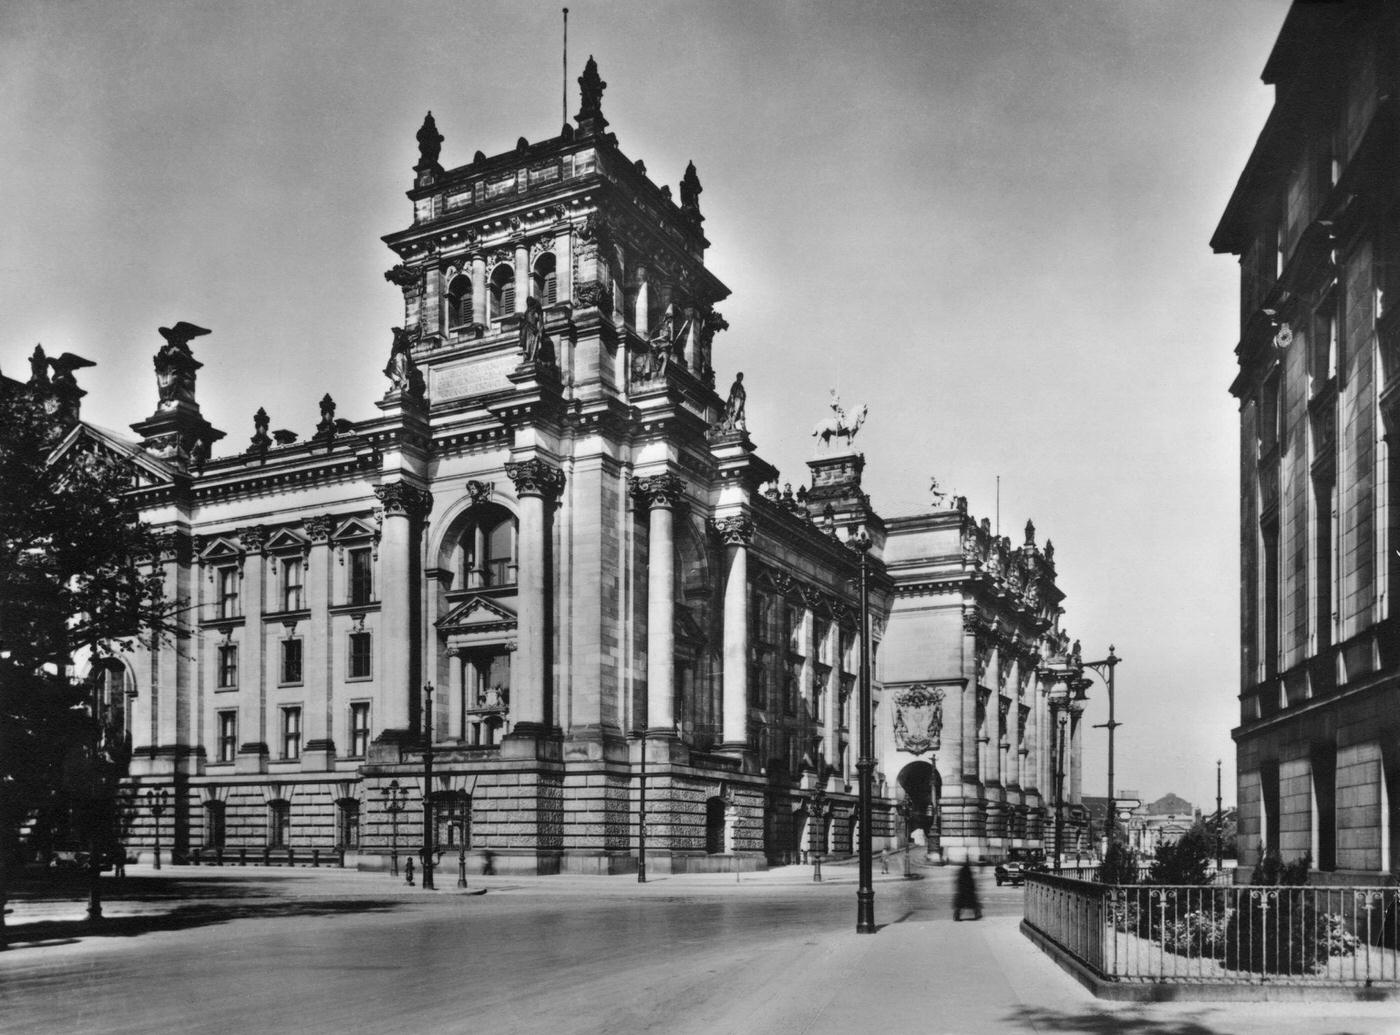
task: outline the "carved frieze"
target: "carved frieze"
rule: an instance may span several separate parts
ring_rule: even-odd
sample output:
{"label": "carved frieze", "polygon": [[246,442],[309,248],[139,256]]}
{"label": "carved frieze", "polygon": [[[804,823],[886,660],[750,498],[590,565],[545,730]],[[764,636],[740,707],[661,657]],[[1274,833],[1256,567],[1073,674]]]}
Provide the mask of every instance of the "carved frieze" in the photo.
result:
{"label": "carved frieze", "polygon": [[917,755],[927,751],[938,751],[941,745],[942,705],[946,693],[941,689],[918,685],[895,693],[894,737],[897,749]]}
{"label": "carved frieze", "polygon": [[249,526],[239,530],[238,535],[241,546],[248,554],[263,554],[268,535],[267,529],[261,526]]}
{"label": "carved frieze", "polygon": [[495,489],[491,483],[474,480],[469,480],[466,484],[466,493],[473,506],[489,501]]}
{"label": "carved frieze", "polygon": [[303,527],[309,539],[313,542],[327,542],[334,526],[334,518],[328,514],[308,516],[302,520]]}

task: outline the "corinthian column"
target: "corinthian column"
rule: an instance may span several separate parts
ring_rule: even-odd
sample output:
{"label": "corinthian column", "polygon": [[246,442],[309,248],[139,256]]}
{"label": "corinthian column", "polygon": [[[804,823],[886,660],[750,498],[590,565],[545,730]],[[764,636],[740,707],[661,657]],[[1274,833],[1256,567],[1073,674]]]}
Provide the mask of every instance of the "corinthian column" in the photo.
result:
{"label": "corinthian column", "polygon": [[683,496],[684,484],[674,475],[670,473],[632,479],[631,492],[635,499],[649,506],[648,595],[647,627],[648,733],[674,734],[674,548],[672,507]]}
{"label": "corinthian column", "polygon": [[381,602],[382,656],[379,672],[381,683],[379,706],[383,730],[406,730],[410,728],[410,701],[417,687],[418,673],[414,666],[416,645],[412,630],[418,587],[413,575],[418,522],[431,511],[431,495],[400,480],[374,489],[383,509],[383,522],[379,552],[379,568],[376,589]]}
{"label": "corinthian column", "polygon": [[747,746],[747,715],[749,644],[747,556],[754,530],[753,522],[746,514],[732,517],[714,519],[710,525],[726,546],[728,561],[724,595],[723,626],[723,675],[722,750],[739,755]]}
{"label": "corinthian column", "polygon": [[560,470],[537,458],[508,463],[504,467],[519,497],[517,649],[512,660],[511,700],[512,736],[537,736],[548,731],[552,725],[549,708],[551,702],[549,652],[552,636],[549,596],[549,507],[562,489],[565,478]]}

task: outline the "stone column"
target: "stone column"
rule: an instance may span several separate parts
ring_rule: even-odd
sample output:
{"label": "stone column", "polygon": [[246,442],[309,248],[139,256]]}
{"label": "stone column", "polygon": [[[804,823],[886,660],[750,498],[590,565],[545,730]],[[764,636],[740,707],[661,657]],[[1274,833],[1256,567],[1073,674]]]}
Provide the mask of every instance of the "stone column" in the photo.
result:
{"label": "stone column", "polygon": [[485,256],[481,254],[472,254],[471,259],[472,306],[472,318],[474,323],[484,327],[487,323],[487,307],[488,297],[486,277],[486,263]]}
{"label": "stone column", "polygon": [[675,735],[674,676],[674,616],[675,612],[673,507],[683,497],[684,485],[676,475],[665,473],[632,479],[631,492],[635,499],[649,507],[648,583],[647,629],[648,735]]}
{"label": "stone column", "polygon": [[1073,804],[1080,804],[1082,796],[1083,703],[1076,702],[1070,707],[1069,746],[1067,801]]}
{"label": "stone column", "polygon": [[379,549],[379,562],[375,589],[381,603],[381,621],[379,679],[379,708],[383,730],[409,730],[412,721],[411,702],[417,690],[418,673],[415,664],[419,647],[413,629],[420,588],[414,574],[419,522],[431,509],[431,495],[407,483],[400,481],[376,487],[374,491],[383,506],[383,524]]}
{"label": "stone column", "polygon": [[[325,752],[326,768],[330,767],[335,755],[335,660],[338,655],[332,642],[331,589],[332,564],[329,538],[334,520],[327,514],[304,518],[303,527],[310,542],[303,552],[305,602],[310,615],[306,637],[305,676],[307,689],[308,751],[319,749]],[[318,688],[323,696],[322,714],[313,720],[314,710],[309,706],[311,695]],[[322,741],[318,748],[313,748],[317,740]]]}
{"label": "stone column", "polygon": [[529,251],[524,239],[517,239],[514,243],[514,264],[515,286],[514,313],[523,314],[526,308],[526,300],[529,294],[530,282],[529,257]]}
{"label": "stone column", "polygon": [[563,472],[542,460],[534,458],[505,464],[506,475],[514,482],[519,501],[517,649],[512,660],[511,699],[512,737],[534,737],[548,732],[551,726],[550,650],[553,628],[550,611],[549,530],[549,510],[564,484]]}
{"label": "stone column", "polygon": [[[239,530],[240,543],[245,554],[240,573],[240,600],[244,621],[238,686],[240,735],[239,754],[268,754],[267,676],[269,666],[266,656],[266,637],[263,623],[265,570],[266,562],[263,551],[266,539],[266,530],[256,525]],[[280,658],[273,657],[273,666],[280,665]]]}
{"label": "stone column", "polygon": [[1001,648],[995,645],[989,653],[987,665],[987,682],[992,691],[986,706],[987,767],[983,775],[984,783],[1001,786],[1003,782],[1003,753],[1000,746],[1004,733],[1002,726],[1000,672]]}
{"label": "stone column", "polygon": [[747,747],[747,713],[749,650],[749,636],[747,554],[755,530],[750,516],[742,515],[714,519],[711,526],[725,545],[728,559],[723,608],[722,751],[740,755]]}

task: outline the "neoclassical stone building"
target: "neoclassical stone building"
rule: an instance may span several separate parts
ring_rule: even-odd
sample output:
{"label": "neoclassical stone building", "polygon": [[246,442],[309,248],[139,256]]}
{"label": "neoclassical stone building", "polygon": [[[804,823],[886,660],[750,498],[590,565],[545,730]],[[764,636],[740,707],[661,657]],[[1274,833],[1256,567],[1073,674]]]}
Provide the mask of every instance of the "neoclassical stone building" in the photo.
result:
{"label": "neoclassical stone building", "polygon": [[[578,116],[558,137],[446,169],[431,114],[419,130],[410,226],[384,238],[397,260],[385,277],[404,294],[404,326],[395,329],[377,418],[348,422],[327,396],[316,432],[303,440],[258,411],[248,445],[213,453],[220,433],[200,415],[192,344],[204,329],[177,323],[155,357],[158,404],[130,442],[82,423],[71,434],[129,459],[145,516],[164,532],[165,551],[153,560],[171,594],[189,603],[187,630],[103,677],[126,690],[134,745],[131,843],[151,852],[156,832],[145,794],[159,787],[171,793],[163,844],[177,855],[346,848],[365,866],[422,843],[426,731],[434,745],[429,799],[439,847],[452,854],[464,842],[499,871],[610,873],[635,869],[640,833],[654,871],[750,867],[853,848],[860,618],[856,535],[867,536],[874,670],[877,847],[939,835],[949,858],[991,858],[1042,841],[1052,785],[1048,656],[1066,653],[1052,550],[999,538],[957,506],[885,524],[861,489],[864,457],[850,446],[859,421],[834,406],[806,487],[781,489],[747,433],[742,374],[721,397],[710,355],[727,289],[706,267],[699,178],[687,167],[676,199],[623,154],[602,113],[603,82],[589,60]],[[816,789],[829,803],[812,817]]]}

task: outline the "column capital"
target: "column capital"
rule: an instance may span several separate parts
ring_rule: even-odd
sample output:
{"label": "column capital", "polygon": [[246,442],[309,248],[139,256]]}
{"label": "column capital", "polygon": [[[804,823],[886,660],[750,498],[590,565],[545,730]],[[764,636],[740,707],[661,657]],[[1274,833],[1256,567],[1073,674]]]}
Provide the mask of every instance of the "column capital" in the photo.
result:
{"label": "column capital", "polygon": [[425,517],[432,510],[432,499],[430,494],[403,481],[399,481],[374,487],[374,493],[382,504],[386,516],[405,516],[411,518]]}
{"label": "column capital", "polygon": [[519,497],[534,496],[551,499],[557,496],[562,490],[565,478],[562,471],[537,457],[522,461],[505,463],[505,472],[514,484]]}
{"label": "column capital", "polygon": [[633,477],[630,481],[629,490],[632,496],[640,502],[645,502],[650,508],[672,508],[683,496],[686,484],[677,476],[669,472],[651,476]]}
{"label": "column capital", "polygon": [[708,525],[711,531],[726,545],[737,545],[746,546],[751,544],[755,529],[752,519],[745,513],[735,516],[709,519]]}

